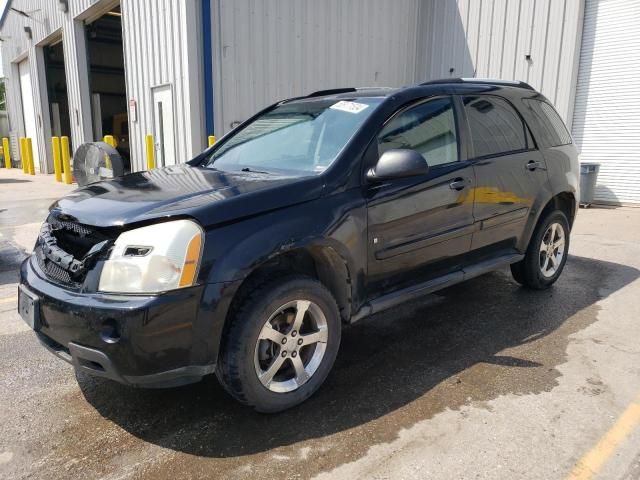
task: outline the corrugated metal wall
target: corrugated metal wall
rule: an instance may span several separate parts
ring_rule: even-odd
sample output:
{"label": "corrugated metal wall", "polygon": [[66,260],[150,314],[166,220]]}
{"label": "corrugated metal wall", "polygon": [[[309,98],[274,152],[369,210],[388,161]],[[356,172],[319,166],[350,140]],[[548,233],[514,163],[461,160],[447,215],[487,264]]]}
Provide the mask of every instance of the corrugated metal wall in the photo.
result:
{"label": "corrugated metal wall", "polygon": [[153,134],[153,112],[151,90],[154,86],[172,85],[177,163],[181,163],[190,159],[205,148],[202,83],[202,67],[201,10],[197,1],[155,0],[122,0],[122,13],[127,93],[129,98],[137,102],[137,121],[129,120],[132,168],[139,171],[146,168],[144,139],[146,134]]}
{"label": "corrugated metal wall", "polygon": [[420,38],[418,44],[424,46],[418,57],[418,72],[422,79],[457,77],[499,78],[526,81],[539,90],[553,102],[566,122],[571,122],[584,8],[583,0],[432,0],[425,3],[421,18]]}
{"label": "corrugated metal wall", "polygon": [[[50,145],[51,128],[48,107],[45,103],[47,99],[42,52],[42,46],[62,37],[65,59],[65,68],[71,119],[71,144],[77,146],[84,142],[92,140],[90,107],[88,103],[88,85],[86,69],[86,59],[78,55],[77,42],[70,39],[84,33],[81,28],[82,22],[79,18],[101,9],[105,9],[117,2],[113,0],[77,0],[70,2],[68,12],[62,12],[58,7],[58,2],[37,0],[12,0],[11,7],[30,13],[32,18],[25,17],[13,11],[9,12],[0,32],[4,39],[2,54],[3,67],[7,80],[7,105],[10,122],[13,158],[19,158],[16,138],[25,135],[22,111],[22,103],[17,73],[17,62],[28,59],[31,75],[32,88],[35,93],[34,102],[38,135],[34,140],[39,152],[41,172],[52,172],[52,155]],[[31,27],[32,37],[30,40],[24,30],[25,27]],[[86,103],[81,97],[87,95]]]}
{"label": "corrugated metal wall", "polygon": [[[32,86],[32,90],[35,94],[33,101],[36,112],[41,112],[41,88],[36,59],[36,43],[61,29],[63,21],[62,12],[58,11],[55,4],[43,5],[41,1],[35,0],[17,0],[12,2],[11,6],[23,11],[34,11],[33,15],[36,20],[24,17],[13,11],[9,11],[0,34],[3,38],[2,56],[3,60],[3,70],[6,76],[7,106],[9,117],[11,141],[12,147],[17,147],[16,138],[25,135],[17,62],[28,59]],[[40,171],[48,171],[47,158],[47,146],[44,141],[44,122],[49,120],[36,113],[36,128],[41,139],[34,139],[34,148],[38,148],[38,155],[40,159]],[[23,29],[30,26],[32,33],[31,41]],[[16,148],[12,148],[12,159],[20,158]]]}
{"label": "corrugated metal wall", "polygon": [[214,37],[214,57],[215,129],[218,135],[229,131],[232,123],[244,120],[260,109],[279,99],[310,93],[315,90],[348,86],[396,86],[413,83],[415,79],[416,35],[419,0],[352,0],[348,2],[337,0],[212,0],[212,30]]}
{"label": "corrugated metal wall", "polygon": [[[565,119],[571,116],[583,11],[581,0],[322,0],[209,0],[212,14],[215,134],[228,132],[233,122],[244,120],[260,108],[280,98],[304,94],[315,90],[347,85],[364,86],[378,85],[399,86],[438,77],[463,76],[495,77],[530,81],[554,102]],[[153,132],[152,87],[167,84],[172,85],[177,161],[185,161],[205,146],[203,91],[203,55],[201,2],[193,0],[121,0],[127,97],[136,101],[137,118],[130,122],[130,143],[134,170],[144,168],[144,135]],[[69,0],[69,13],[60,12],[57,1],[13,0],[14,7],[34,12],[37,22],[10,12],[0,34],[6,37],[3,54],[5,69],[10,77],[8,102],[13,131],[22,136],[23,127],[19,89],[13,85],[17,61],[29,57],[33,90],[40,93],[34,100],[43,140],[38,145],[41,159],[49,158],[49,114],[43,115],[42,104],[46,96],[41,68],[36,66],[42,59],[41,45],[56,35],[63,35],[73,146],[92,140],[90,99],[84,52],[84,23],[118,2],[111,0]],[[34,39],[28,40],[22,27],[31,26]]]}
{"label": "corrugated metal wall", "polygon": [[[176,150],[179,162],[184,162],[205,147],[202,96],[202,53],[200,3],[195,1],[155,0],[122,0],[122,14],[127,96],[136,100],[138,113],[136,122],[130,122],[130,145],[134,169],[146,169],[144,135],[153,132],[153,110],[151,106],[151,87],[164,84],[172,85],[175,126]],[[12,145],[18,145],[14,138],[25,135],[16,62],[28,58],[30,69],[37,121],[38,138],[37,143],[42,171],[52,172],[52,157],[50,149],[51,128],[48,110],[42,53],[41,47],[62,36],[71,123],[71,140],[74,148],[85,142],[94,140],[91,125],[92,120],[85,48],[84,21],[93,19],[120,3],[116,0],[71,0],[66,14],[59,10],[57,0],[13,0],[12,7],[32,14],[33,18],[26,18],[14,12],[9,12],[0,33],[4,39],[2,55],[4,70],[7,76],[8,108],[12,133]],[[28,39],[24,31],[25,26],[32,27],[32,40]],[[12,153],[13,158],[20,158],[16,148]]]}

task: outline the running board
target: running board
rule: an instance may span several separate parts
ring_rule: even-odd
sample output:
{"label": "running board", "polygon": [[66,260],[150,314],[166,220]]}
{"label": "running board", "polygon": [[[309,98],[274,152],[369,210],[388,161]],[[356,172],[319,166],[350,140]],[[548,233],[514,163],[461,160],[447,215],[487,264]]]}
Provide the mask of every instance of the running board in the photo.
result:
{"label": "running board", "polygon": [[374,314],[398,305],[418,298],[425,295],[473,278],[509,265],[517,262],[523,259],[525,255],[519,254],[509,254],[481,262],[452,273],[384,295],[378,298],[364,304],[351,318],[349,323],[355,323],[360,320]]}

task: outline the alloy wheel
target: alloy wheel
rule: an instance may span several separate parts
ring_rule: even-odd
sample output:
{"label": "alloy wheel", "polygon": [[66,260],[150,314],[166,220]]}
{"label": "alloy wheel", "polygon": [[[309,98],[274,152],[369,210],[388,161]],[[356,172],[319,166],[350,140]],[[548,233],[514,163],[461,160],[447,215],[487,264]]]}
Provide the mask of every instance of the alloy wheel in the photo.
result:
{"label": "alloy wheel", "polygon": [[547,278],[553,277],[560,267],[565,253],[565,234],[564,227],[559,223],[553,223],[547,227],[541,242],[539,252],[539,264],[542,275]]}
{"label": "alloy wheel", "polygon": [[254,364],[256,373],[263,386],[273,392],[284,393],[296,390],[310,379],[319,367],[325,354],[328,337],[328,327],[326,318],[320,307],[312,301],[300,299],[286,303],[271,314],[261,330],[255,348]]}

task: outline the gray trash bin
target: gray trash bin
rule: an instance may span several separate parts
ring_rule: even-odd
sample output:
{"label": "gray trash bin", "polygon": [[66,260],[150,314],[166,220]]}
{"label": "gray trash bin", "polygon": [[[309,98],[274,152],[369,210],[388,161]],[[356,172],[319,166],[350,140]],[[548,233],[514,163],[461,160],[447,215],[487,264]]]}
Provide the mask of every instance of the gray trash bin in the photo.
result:
{"label": "gray trash bin", "polygon": [[580,163],[580,205],[588,207],[593,203],[595,187],[599,170],[600,164],[596,163]]}

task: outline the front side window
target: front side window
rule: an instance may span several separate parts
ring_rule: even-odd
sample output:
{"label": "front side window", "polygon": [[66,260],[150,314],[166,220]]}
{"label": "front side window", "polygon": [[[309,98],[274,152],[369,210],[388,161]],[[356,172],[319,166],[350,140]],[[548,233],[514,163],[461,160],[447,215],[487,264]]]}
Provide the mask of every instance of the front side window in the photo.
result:
{"label": "front side window", "polygon": [[205,166],[224,171],[254,171],[301,176],[321,173],[331,165],[348,142],[383,99],[371,97],[352,100],[320,99],[292,102],[283,104],[267,112],[236,132],[232,132],[210,155]]}
{"label": "front side window", "polygon": [[430,167],[453,162],[458,160],[458,152],[456,131],[452,100],[447,97],[428,101],[408,109],[394,117],[388,122],[378,136],[378,152],[380,156],[389,149],[411,149],[420,153],[425,159]]}
{"label": "front side window", "polygon": [[525,125],[521,118],[514,109],[506,100],[493,96],[464,96],[463,101],[469,126],[475,157],[482,157],[499,155],[513,152],[526,150],[528,133]]}

